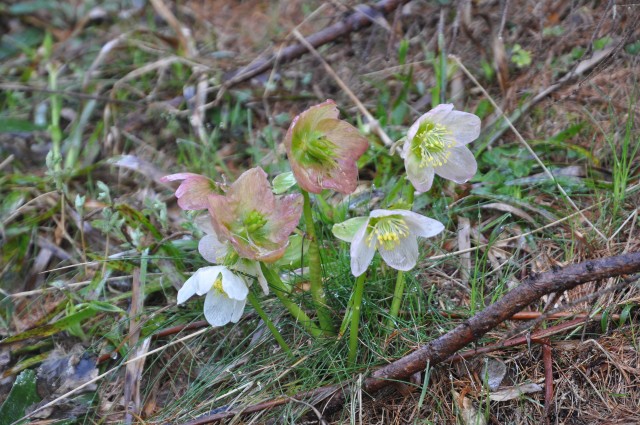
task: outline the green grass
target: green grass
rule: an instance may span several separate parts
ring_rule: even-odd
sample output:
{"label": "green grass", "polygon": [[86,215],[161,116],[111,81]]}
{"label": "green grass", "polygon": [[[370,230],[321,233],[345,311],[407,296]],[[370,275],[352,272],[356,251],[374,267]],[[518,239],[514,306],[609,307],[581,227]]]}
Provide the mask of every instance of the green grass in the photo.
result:
{"label": "green grass", "polygon": [[[269,95],[263,98],[264,88],[256,82],[231,88],[203,116],[204,127],[197,129],[189,119],[190,101],[179,96],[196,87],[200,73],[193,61],[200,61],[213,88],[219,86],[222,73],[234,67],[203,49],[201,58],[175,61],[123,82],[123,76],[177,53],[163,32],[171,29],[147,6],[139,17],[92,24],[64,43],[52,32],[24,26],[0,41],[0,83],[18,83],[47,90],[0,90],[0,164],[12,154],[14,158],[0,169],[0,278],[3,283],[0,316],[3,349],[11,349],[10,375],[33,369],[59,345],[82,344],[92,355],[117,354],[98,366],[99,374],[121,366],[146,339],[165,329],[202,320],[202,298],[176,306],[176,291],[191,273],[207,264],[197,252],[197,239],[202,236],[192,222],[196,214],[180,212],[168,187],[158,184],[159,175],[188,171],[231,182],[247,168],[260,164],[272,177],[290,169],[280,146],[293,115],[319,100],[314,89],[337,101],[345,118],[362,129],[367,129],[344,94],[336,91],[332,81],[304,62],[281,65]],[[637,228],[638,130],[635,84],[621,98],[600,104],[584,102],[564,115],[562,98],[547,101],[519,116],[516,125],[545,165],[557,175],[552,181],[509,132],[499,132],[503,121],[485,127],[480,141],[473,143],[480,171],[467,185],[455,185],[437,177],[432,190],[415,198],[414,209],[445,224],[443,235],[423,241],[419,267],[405,274],[405,287],[394,329],[388,326],[397,273],[375,256],[365,283],[355,362],[349,362],[349,328],[339,337],[313,338],[282,306],[277,297],[259,295],[261,306],[291,349],[291,357],[276,343],[254,309],[248,306],[241,321],[175,344],[194,329],[152,340],[150,349],[165,348],[147,357],[141,379],[145,423],[181,423],[225,406],[236,408],[341,382],[356,389],[358,378],[443,334],[496,300],[530,272],[635,248]],[[381,73],[345,58],[345,64],[358,70],[349,83],[394,141],[402,138],[414,119],[426,111],[413,108],[418,103],[428,107],[448,101],[455,65],[447,59],[449,36],[446,31],[429,44],[408,32],[381,67],[393,69]],[[352,296],[355,280],[350,271],[349,244],[337,242],[330,230],[333,224],[412,198],[403,175],[403,161],[370,134],[371,148],[360,161],[363,190],[345,198],[328,193],[311,198],[322,258],[322,276],[333,326],[339,328]],[[462,419],[452,392],[478,383],[444,365],[430,369],[411,400],[424,424]],[[587,335],[602,339],[622,330],[637,352],[636,287],[579,307],[606,315]],[[90,409],[77,423],[98,423],[121,419],[122,373],[106,376],[84,402]],[[544,399],[539,393],[503,406],[490,402],[481,387],[471,397],[482,415],[494,414],[507,422],[516,408],[534,414]],[[467,217],[472,225],[472,251],[468,285],[461,281],[459,257],[428,259],[456,251],[458,217]],[[307,277],[297,267],[280,272],[293,289],[291,301],[316,320]],[[331,420],[348,422],[364,411],[369,419],[386,409],[385,396],[361,407],[356,393]],[[253,416],[255,422],[299,423],[309,408],[297,402]],[[452,47],[495,96],[500,96],[490,63]],[[463,107],[491,122],[494,109],[467,81]],[[128,40],[100,64],[84,87],[85,74],[106,42],[125,32]],[[558,192],[558,183],[610,241],[603,241],[577,217],[556,223],[575,211]],[[142,273],[144,308],[136,317],[130,317],[132,275]],[[523,376],[536,376],[526,347],[499,354],[513,357]],[[531,69],[555,75],[530,44],[522,44],[532,55]],[[51,21],[62,29],[71,11],[50,6]],[[132,319],[141,321],[141,338],[135,346],[128,341]],[[374,31],[371,54],[378,59],[386,55],[386,39],[378,44]],[[116,164],[121,155],[133,155],[141,161],[133,170]],[[522,105],[531,95],[528,86],[520,85],[513,105]],[[510,331],[507,327],[484,337],[477,344],[496,342]],[[213,48],[210,34],[195,33],[200,49]],[[553,340],[579,341],[582,329]],[[585,175],[561,175],[571,166],[581,166]],[[53,287],[58,288],[29,296],[10,294]],[[513,69],[514,85],[526,80],[515,80],[530,69]],[[92,99],[75,98],[64,91],[96,96]],[[570,370],[573,366],[560,355],[556,361]],[[355,38],[357,50],[366,51],[363,41]],[[328,53],[338,53],[344,46],[337,44]],[[308,259],[308,249],[302,249],[303,265]],[[178,14],[178,18],[190,23],[188,14]],[[542,301],[530,309],[543,310]]]}

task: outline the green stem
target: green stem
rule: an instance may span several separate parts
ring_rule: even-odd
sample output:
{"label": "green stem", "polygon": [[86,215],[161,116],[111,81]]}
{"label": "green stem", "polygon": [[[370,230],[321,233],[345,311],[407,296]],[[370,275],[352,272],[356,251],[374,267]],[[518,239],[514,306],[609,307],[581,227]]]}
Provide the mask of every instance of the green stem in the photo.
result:
{"label": "green stem", "polygon": [[254,309],[268,327],[271,333],[282,349],[289,355],[292,355],[291,350],[285,341],[276,327],[266,314],[262,308],[258,299],[254,293],[251,290],[248,295],[248,299]]}
{"label": "green stem", "polygon": [[365,279],[366,279],[366,271],[357,278],[355,286],[353,304],[353,309],[351,319],[348,362],[352,366],[356,359],[357,354],[358,342],[359,326],[361,310]]}
{"label": "green stem", "polygon": [[[397,318],[404,294],[405,284],[405,279],[403,271],[398,271],[394,293],[386,325],[387,329],[391,330],[395,328]],[[415,189],[410,183],[405,191],[408,205],[411,210],[414,200]]]}
{"label": "green stem", "polygon": [[392,330],[395,326],[395,323],[402,301],[404,293],[405,283],[404,275],[403,271],[398,271],[396,283],[391,307],[389,312],[389,316],[387,320],[387,328]]}
{"label": "green stem", "polygon": [[281,302],[290,313],[308,333],[317,338],[323,334],[323,332],[308,316],[300,307],[289,298],[290,294],[290,291],[281,280],[279,276],[265,265],[266,264],[261,263],[261,268],[264,275],[269,284]]}
{"label": "green stem", "polygon": [[309,256],[309,272],[311,293],[313,298],[321,328],[326,333],[331,334],[335,334],[329,311],[327,308],[325,294],[323,288],[322,279],[321,260],[317,237],[313,220],[309,194],[303,190],[302,191],[304,201],[303,212],[306,227],[306,231],[310,238],[310,242],[308,254]]}

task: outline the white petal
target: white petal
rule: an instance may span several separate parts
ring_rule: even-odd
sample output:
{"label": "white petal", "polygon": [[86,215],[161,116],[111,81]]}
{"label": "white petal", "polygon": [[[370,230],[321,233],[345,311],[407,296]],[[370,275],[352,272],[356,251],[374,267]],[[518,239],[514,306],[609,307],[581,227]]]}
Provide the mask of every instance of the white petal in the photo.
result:
{"label": "white petal", "polygon": [[444,230],[444,225],[440,222],[434,219],[409,211],[404,211],[402,210],[398,212],[405,217],[405,221],[409,228],[411,234],[423,237],[432,237],[440,233]]}
{"label": "white petal", "polygon": [[220,242],[215,233],[205,235],[199,242],[198,246],[198,250],[204,259],[212,263],[217,264],[221,263],[224,259],[227,254],[228,250],[228,242]]}
{"label": "white petal", "polygon": [[382,247],[379,247],[379,251],[384,261],[391,267],[398,270],[407,271],[412,269],[416,265],[418,257],[418,246],[416,238],[410,234],[409,236],[401,240],[398,246],[392,250],[387,250]]}
{"label": "white petal", "polygon": [[350,249],[351,261],[351,269],[354,276],[359,276],[366,271],[375,253],[375,246],[371,247],[365,241],[367,235],[366,232],[368,225],[368,219],[367,224],[363,226],[356,234],[353,239]]}
{"label": "white petal", "polygon": [[259,262],[255,261],[240,259],[233,267],[233,269],[247,274],[256,277],[265,295],[269,295],[269,290],[268,283],[263,273]]}
{"label": "white petal", "polygon": [[194,221],[197,228],[207,234],[215,234],[210,214],[209,213],[196,217]]}
{"label": "white petal", "polygon": [[207,267],[204,267],[197,270],[192,277],[196,277],[197,286],[196,291],[197,295],[203,295],[209,292],[212,288],[215,282],[218,278],[221,273],[225,268],[221,266],[211,266]]}
{"label": "white petal", "polygon": [[442,177],[453,181],[457,183],[464,183],[474,176],[477,170],[477,163],[474,156],[468,148],[464,146],[460,146],[450,149],[451,155],[445,165],[434,167],[435,173]]}
{"label": "white petal", "polygon": [[237,300],[243,300],[247,298],[248,292],[248,288],[246,283],[244,279],[240,276],[235,274],[225,267],[222,271],[222,288],[229,298]]}
{"label": "white petal", "polygon": [[197,272],[193,275],[186,281],[178,292],[177,299],[177,304],[181,304],[196,294],[198,276],[197,278]]}
{"label": "white petal", "polygon": [[429,190],[433,184],[434,170],[432,167],[420,167],[420,162],[415,154],[409,154],[405,159],[405,166],[407,177],[417,191],[421,193]]}
{"label": "white petal", "polygon": [[269,287],[266,278],[263,273],[259,263],[255,262],[257,274],[256,275],[258,282],[261,287],[265,296],[269,294]]}
{"label": "white petal", "polygon": [[240,300],[231,299],[222,294],[217,291],[210,291],[205,298],[204,309],[204,314],[207,321],[214,326],[222,326],[230,322],[237,322],[242,315],[246,301],[246,299]]}
{"label": "white petal", "polygon": [[452,137],[455,141],[457,146],[466,145],[479,137],[481,126],[481,121],[479,117],[470,113],[458,111],[451,111],[439,122],[446,127],[452,133]]}
{"label": "white petal", "polygon": [[407,142],[410,143],[415,136],[419,128],[421,123],[425,121],[429,121],[435,123],[440,123],[441,121],[449,112],[453,110],[453,104],[440,104],[417,119],[408,131],[407,136]]}

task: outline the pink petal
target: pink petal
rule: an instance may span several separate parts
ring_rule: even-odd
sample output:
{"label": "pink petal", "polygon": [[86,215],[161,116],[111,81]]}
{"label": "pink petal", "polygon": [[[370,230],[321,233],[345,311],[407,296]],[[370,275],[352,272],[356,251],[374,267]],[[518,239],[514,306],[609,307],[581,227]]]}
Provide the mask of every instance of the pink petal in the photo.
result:
{"label": "pink petal", "polygon": [[215,193],[213,181],[203,176],[198,175],[194,175],[185,179],[180,185],[176,191],[176,196],[178,199],[178,206],[184,210],[200,210],[209,208],[207,198],[210,194]]}

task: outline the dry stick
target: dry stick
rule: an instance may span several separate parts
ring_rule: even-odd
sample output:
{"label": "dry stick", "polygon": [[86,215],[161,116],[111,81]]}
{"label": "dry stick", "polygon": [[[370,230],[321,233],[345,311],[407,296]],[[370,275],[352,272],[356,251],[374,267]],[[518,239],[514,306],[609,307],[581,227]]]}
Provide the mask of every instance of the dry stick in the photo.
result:
{"label": "dry stick", "polygon": [[506,294],[499,300],[443,336],[422,347],[413,353],[398,360],[376,371],[365,382],[365,391],[374,392],[389,384],[389,380],[400,380],[424,369],[428,363],[432,366],[439,363],[466,345],[477,340],[492,329],[543,296],[552,293],[567,291],[583,283],[633,273],[640,271],[640,252],[592,260],[568,266],[564,268],[539,274],[532,274],[517,287]]}
{"label": "dry stick", "polygon": [[553,370],[552,349],[550,340],[546,339],[542,346],[545,380],[545,404],[544,408],[545,416],[545,420],[548,425],[549,421],[549,413],[550,415],[553,399],[553,394],[554,390],[553,383]]}
{"label": "dry stick", "polygon": [[569,203],[573,207],[575,211],[579,212],[581,217],[603,240],[607,241],[608,239],[600,230],[596,228],[594,224],[584,215],[562,187],[548,168],[543,163],[535,152],[521,135],[501,108],[496,103],[484,88],[464,65],[458,57],[451,55],[450,56],[471,80],[481,91],[486,98],[500,115],[504,117],[508,125],[518,140],[536,161],[543,170],[554,183],[560,192]]}
{"label": "dry stick", "polygon": [[[446,334],[410,354],[375,371],[364,383],[362,390],[368,393],[373,393],[397,381],[406,379],[416,372],[424,370],[428,364],[432,367],[440,363],[455,360],[460,354],[451,357],[457,351],[480,338],[516,313],[545,295],[556,292],[562,292],[588,282],[633,273],[640,272],[640,252],[592,260],[568,266],[564,268],[538,274],[533,274],[499,300]],[[187,424],[198,425],[213,423],[239,414],[252,413],[287,403],[290,398],[280,398],[250,406],[245,409],[228,411],[202,417]],[[544,338],[560,331],[584,324],[584,319],[580,318],[535,333],[529,338],[523,336],[492,346],[493,350],[525,343],[533,338]],[[345,400],[345,387],[340,384],[322,388],[295,395],[296,399],[323,394],[330,390],[337,391],[326,409],[332,410],[341,406]],[[484,352],[488,347],[465,352],[465,357]]]}
{"label": "dry stick", "polygon": [[[387,14],[393,11],[400,6],[408,2],[410,0],[381,0],[373,6],[362,5],[358,7],[354,13],[349,14],[346,18],[307,37],[306,40],[312,47],[318,47],[350,33],[371,25],[375,21],[372,17],[379,13]],[[236,71],[232,76],[227,78],[223,85],[226,87],[245,81],[263,73],[272,67],[277,57],[278,63],[285,63],[302,56],[308,49],[304,44],[296,44],[283,49],[276,55],[272,55],[268,58],[253,64],[240,71]]]}

